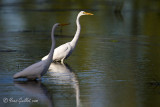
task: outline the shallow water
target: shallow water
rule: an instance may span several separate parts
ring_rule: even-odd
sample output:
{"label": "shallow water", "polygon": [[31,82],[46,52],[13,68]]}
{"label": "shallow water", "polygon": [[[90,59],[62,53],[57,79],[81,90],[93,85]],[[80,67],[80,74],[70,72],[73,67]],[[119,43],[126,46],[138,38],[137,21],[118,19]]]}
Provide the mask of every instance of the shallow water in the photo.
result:
{"label": "shallow water", "polygon": [[[10,1],[8,0],[1,0],[0,3],[0,101],[1,107],[21,107],[22,105],[25,107],[53,107],[51,106],[60,107],[129,107],[158,107],[160,103],[159,83],[160,79],[160,59],[160,29],[160,1],[129,0],[117,2],[117,1],[85,1],[86,2],[78,1],[50,1],[36,0],[38,1],[24,0],[23,1],[17,0]],[[56,47],[71,40],[76,30],[75,20],[78,12],[82,10],[93,13],[95,16],[82,16],[80,20],[82,28],[80,37],[77,45],[72,55],[66,60],[64,65],[58,64],[52,64],[47,74],[43,77],[42,81],[14,81],[12,78],[13,74],[38,61],[44,56],[48,54],[51,43],[50,34],[53,24],[57,22],[62,23],[70,23],[68,26],[56,29]]]}

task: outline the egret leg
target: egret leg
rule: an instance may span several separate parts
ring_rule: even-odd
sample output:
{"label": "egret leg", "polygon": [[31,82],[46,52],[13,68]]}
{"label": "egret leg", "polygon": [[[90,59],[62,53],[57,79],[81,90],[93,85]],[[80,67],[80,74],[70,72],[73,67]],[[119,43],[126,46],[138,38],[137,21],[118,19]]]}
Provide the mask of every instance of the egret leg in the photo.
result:
{"label": "egret leg", "polygon": [[61,61],[62,64],[64,64],[64,57]]}

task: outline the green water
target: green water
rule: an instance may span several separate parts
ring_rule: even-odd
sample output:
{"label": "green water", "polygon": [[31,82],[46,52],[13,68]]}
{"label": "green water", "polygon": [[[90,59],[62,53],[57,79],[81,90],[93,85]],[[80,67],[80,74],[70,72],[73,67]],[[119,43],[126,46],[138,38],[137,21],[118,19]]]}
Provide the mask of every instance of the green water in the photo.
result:
{"label": "green water", "polygon": [[[114,0],[110,1],[106,0],[97,0],[93,1],[89,0],[85,1],[81,0],[76,1],[54,0],[44,1],[46,0],[0,0],[0,101],[1,107],[47,107],[112,107],[159,107],[160,103],[159,83],[160,79],[160,29],[160,2],[157,0],[152,1],[138,0],[124,0],[118,1]],[[56,29],[56,46],[58,46],[72,40],[76,30],[76,26],[75,22],[77,15],[81,10],[93,13],[95,16],[82,16],[80,20],[82,29],[78,43],[72,55],[65,61],[66,65],[52,64],[50,70],[43,78],[41,82],[23,82],[25,81],[18,82],[14,81],[12,77],[15,73],[38,61],[49,52],[51,44],[50,34],[53,24],[58,23],[71,23],[67,26]]]}

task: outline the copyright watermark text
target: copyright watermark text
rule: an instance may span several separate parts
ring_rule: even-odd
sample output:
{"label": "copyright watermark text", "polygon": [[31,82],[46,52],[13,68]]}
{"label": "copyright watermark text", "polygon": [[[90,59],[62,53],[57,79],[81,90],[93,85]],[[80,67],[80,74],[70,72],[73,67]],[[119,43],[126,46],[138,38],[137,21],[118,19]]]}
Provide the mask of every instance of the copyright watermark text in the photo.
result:
{"label": "copyright watermark text", "polygon": [[9,98],[5,97],[1,100],[3,100],[3,103],[19,103],[17,104],[26,103],[38,103],[38,100],[36,99],[26,98],[28,97],[22,98],[24,97],[16,98],[11,97]]}

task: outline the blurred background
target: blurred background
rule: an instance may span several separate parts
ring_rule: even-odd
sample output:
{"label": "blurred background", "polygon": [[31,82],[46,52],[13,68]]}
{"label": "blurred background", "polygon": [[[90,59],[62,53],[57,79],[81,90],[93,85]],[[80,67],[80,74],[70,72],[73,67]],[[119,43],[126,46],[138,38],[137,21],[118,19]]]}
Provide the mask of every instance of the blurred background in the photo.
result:
{"label": "blurred background", "polygon": [[[76,107],[144,107],[159,107],[160,103],[160,82],[160,32],[160,1],[158,0],[106,0],[0,0],[0,101],[1,107],[21,107],[22,105],[25,107]],[[66,65],[56,64],[52,64],[52,67],[48,73],[43,77],[42,81],[34,82],[17,82],[12,79],[13,74],[40,60],[44,56],[48,54],[51,44],[50,34],[53,24],[57,23],[69,23],[69,26],[60,27],[56,29],[56,46],[58,46],[69,41],[71,41],[76,31],[76,17],[81,10],[95,14],[92,16],[83,16],[79,19],[82,27],[80,37],[73,53],[66,61]],[[9,102],[10,97],[16,100],[30,98],[34,102],[24,102],[20,103],[14,102]],[[4,98],[8,99],[7,103],[4,102]]]}

